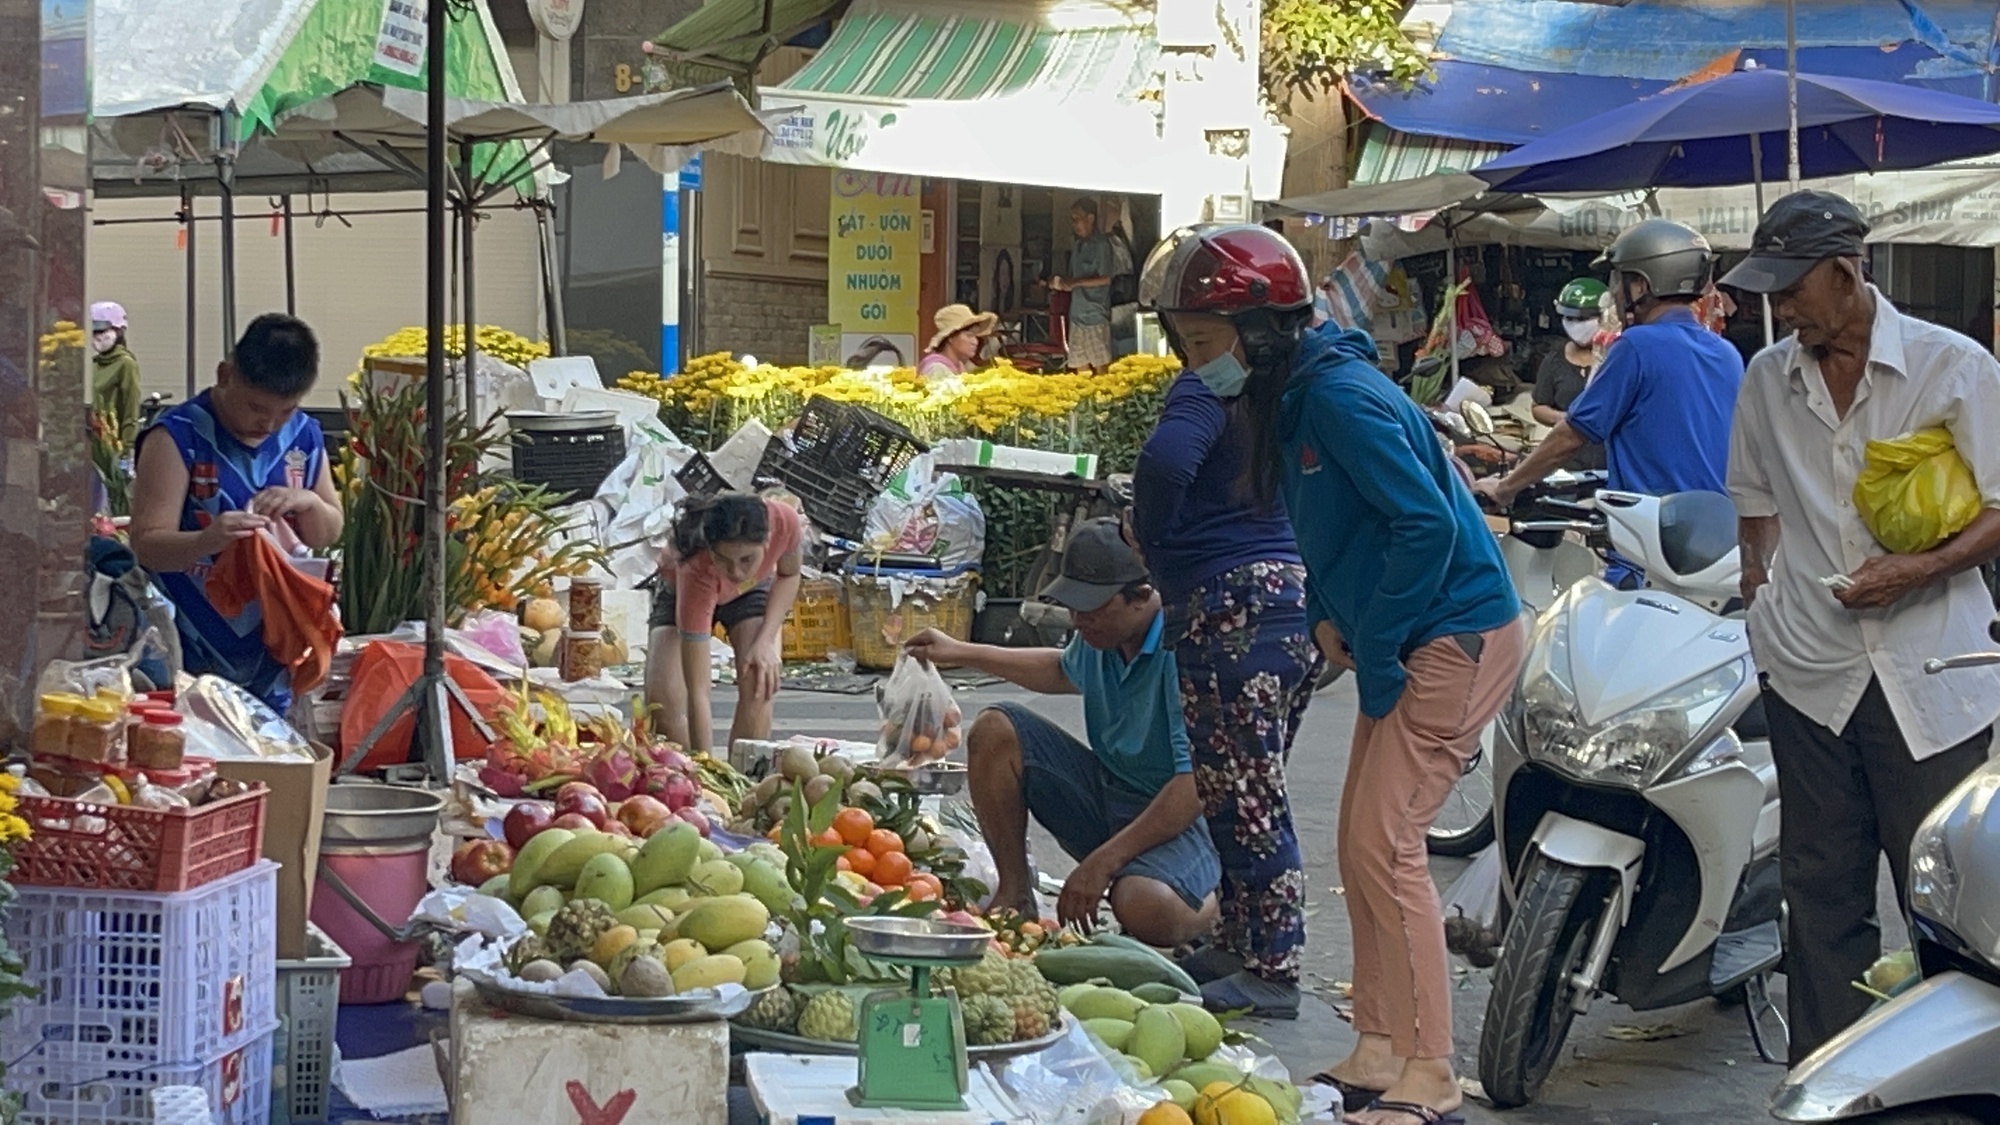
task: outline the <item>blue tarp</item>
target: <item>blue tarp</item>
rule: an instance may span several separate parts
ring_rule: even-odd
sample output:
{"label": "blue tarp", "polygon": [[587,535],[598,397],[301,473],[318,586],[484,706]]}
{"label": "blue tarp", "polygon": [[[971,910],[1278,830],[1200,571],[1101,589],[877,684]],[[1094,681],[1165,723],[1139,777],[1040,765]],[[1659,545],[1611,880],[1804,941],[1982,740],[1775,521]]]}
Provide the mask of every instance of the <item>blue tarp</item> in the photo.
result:
{"label": "blue tarp", "polygon": [[[1505,144],[1524,144],[1598,112],[1645,97],[1736,52],[1735,64],[1784,69],[1784,5],[1645,0],[1619,5],[1552,0],[1458,0],[1439,38],[1434,78],[1410,93],[1357,76],[1349,87],[1366,112],[1405,132]],[[1804,72],[1910,83],[1982,100],[1995,101],[1994,81],[1972,64],[1993,50],[1994,0],[1937,0],[1915,5],[1883,0],[1862,4],[1799,0],[1799,69]]]}

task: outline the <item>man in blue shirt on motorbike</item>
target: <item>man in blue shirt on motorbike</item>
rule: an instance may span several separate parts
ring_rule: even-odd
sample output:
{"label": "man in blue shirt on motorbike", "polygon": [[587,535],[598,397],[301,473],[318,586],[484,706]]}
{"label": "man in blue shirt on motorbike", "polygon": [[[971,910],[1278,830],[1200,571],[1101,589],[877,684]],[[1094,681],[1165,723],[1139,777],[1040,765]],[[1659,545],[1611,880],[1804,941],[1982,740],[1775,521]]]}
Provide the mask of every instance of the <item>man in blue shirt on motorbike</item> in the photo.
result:
{"label": "man in blue shirt on motorbike", "polygon": [[[1691,491],[1725,492],[1730,426],[1745,364],[1733,346],[1700,324],[1693,307],[1707,289],[1715,257],[1703,236],[1682,224],[1655,218],[1624,231],[1595,264],[1612,270],[1611,291],[1628,326],[1560,423],[1524,462],[1504,478],[1478,481],[1475,492],[1504,510],[1524,490],[1560,468],[1582,447],[1597,442],[1607,450],[1609,488],[1655,496]],[[1624,588],[1636,588],[1642,575],[1634,564],[1615,558],[1605,579]]]}

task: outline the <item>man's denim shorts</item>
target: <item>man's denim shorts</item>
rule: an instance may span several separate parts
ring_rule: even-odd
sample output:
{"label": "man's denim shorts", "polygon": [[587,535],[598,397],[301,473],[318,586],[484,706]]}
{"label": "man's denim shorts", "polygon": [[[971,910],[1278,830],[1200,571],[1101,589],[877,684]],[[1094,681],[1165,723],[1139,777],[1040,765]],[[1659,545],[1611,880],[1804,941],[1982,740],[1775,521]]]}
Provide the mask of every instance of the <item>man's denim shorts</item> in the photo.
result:
{"label": "man's denim shorts", "polygon": [[[1050,721],[1015,703],[996,704],[1013,726],[1022,753],[1024,798],[1030,811],[1074,860],[1082,861],[1140,815],[1152,799],[1133,790],[1109,772],[1088,746]],[[1220,882],[1220,862],[1204,821],[1199,819],[1182,833],[1136,858],[1117,874],[1151,878],[1170,886],[1193,909],[1199,910]]]}

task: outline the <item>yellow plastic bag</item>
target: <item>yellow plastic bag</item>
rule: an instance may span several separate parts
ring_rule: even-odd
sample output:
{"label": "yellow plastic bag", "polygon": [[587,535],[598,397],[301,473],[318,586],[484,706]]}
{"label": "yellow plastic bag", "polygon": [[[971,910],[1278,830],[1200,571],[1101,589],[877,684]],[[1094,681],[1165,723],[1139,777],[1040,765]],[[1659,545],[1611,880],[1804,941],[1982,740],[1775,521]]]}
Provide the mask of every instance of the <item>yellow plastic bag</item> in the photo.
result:
{"label": "yellow plastic bag", "polygon": [[1929,550],[1962,530],[1977,516],[1982,506],[1979,490],[1966,463],[1957,452],[1950,431],[1936,427],[1866,444],[1864,464],[1853,489],[1853,499],[1864,523],[1879,542],[1894,554],[1912,554]]}

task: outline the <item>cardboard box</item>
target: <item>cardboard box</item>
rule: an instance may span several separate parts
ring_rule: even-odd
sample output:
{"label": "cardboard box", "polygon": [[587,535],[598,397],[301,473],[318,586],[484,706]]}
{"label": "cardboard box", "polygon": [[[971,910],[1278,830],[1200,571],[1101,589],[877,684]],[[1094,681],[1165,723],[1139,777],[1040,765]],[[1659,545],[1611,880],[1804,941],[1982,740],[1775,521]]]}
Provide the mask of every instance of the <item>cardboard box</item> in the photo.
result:
{"label": "cardboard box", "polygon": [[281,960],[303,959],[311,955],[307,939],[307,926],[319,858],[326,797],[334,753],[322,744],[315,743],[316,761],[227,759],[216,762],[220,775],[247,782],[262,782],[268,789],[262,856],[282,865],[277,878],[278,923],[277,957]]}

